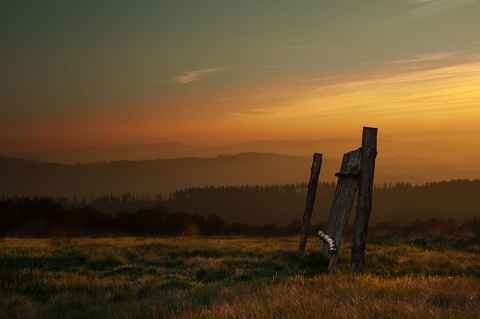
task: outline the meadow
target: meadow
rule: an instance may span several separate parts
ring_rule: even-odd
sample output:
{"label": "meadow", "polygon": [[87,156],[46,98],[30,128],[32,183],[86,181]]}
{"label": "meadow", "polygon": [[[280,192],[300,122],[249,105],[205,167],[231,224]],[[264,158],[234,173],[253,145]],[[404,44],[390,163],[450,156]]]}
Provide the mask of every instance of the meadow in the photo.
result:
{"label": "meadow", "polygon": [[429,237],[404,238],[378,235],[369,239],[365,273],[355,275],[350,273],[350,249],[347,238],[341,251],[334,275],[325,274],[325,262],[320,258],[320,239],[310,237],[305,254],[297,253],[298,237],[275,238],[195,237],[153,238],[69,238],[25,239],[5,238],[0,240],[0,318],[320,318],[480,318],[480,243],[476,240],[464,240],[457,238]]}

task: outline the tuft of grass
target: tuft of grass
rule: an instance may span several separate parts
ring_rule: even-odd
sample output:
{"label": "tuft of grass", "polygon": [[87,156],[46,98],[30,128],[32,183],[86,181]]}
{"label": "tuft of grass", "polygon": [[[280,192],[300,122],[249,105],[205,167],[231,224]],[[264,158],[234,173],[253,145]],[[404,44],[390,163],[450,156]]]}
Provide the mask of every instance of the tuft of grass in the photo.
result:
{"label": "tuft of grass", "polygon": [[0,268],[0,291],[5,295],[12,295],[27,296],[37,300],[44,300],[48,299],[49,291],[47,281],[47,276],[42,272],[36,269],[30,268],[22,268],[6,269],[3,267]]}

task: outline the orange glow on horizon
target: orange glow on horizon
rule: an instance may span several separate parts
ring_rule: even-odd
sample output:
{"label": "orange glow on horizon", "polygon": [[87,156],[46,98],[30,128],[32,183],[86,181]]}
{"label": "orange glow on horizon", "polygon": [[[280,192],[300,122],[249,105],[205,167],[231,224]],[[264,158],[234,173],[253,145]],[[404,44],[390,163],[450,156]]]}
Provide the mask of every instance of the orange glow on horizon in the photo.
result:
{"label": "orange glow on horizon", "polygon": [[[428,132],[433,131],[469,130],[477,132],[480,115],[480,63],[473,62],[434,69],[403,72],[386,72],[382,75],[363,75],[342,82],[336,79],[330,83],[325,79],[320,86],[316,81],[304,81],[291,86],[287,82],[266,84],[249,88],[200,92],[173,99],[152,98],[148,100],[131,102],[119,106],[74,116],[67,115],[32,126],[26,126],[3,130],[2,139],[3,145],[14,136],[19,145],[10,145],[10,149],[20,151],[20,146],[26,149],[34,147],[42,141],[45,148],[61,148],[101,144],[151,143],[177,141],[195,145],[223,145],[258,139],[270,140],[321,139],[339,137],[356,137],[360,128],[364,126],[378,127],[386,135],[404,131]],[[478,140],[479,136],[475,134],[465,134],[465,139]]]}

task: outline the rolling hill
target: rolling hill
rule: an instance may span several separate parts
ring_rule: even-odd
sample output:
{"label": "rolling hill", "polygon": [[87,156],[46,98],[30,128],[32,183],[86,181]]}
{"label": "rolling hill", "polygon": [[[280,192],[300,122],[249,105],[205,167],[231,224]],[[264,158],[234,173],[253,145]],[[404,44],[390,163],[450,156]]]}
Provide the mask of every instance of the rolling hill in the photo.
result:
{"label": "rolling hill", "polygon": [[[153,196],[160,194],[166,196],[175,190],[190,187],[199,187],[225,185],[237,186],[244,185],[269,185],[308,182],[312,156],[298,156],[269,153],[255,153],[251,152],[232,155],[222,155],[207,158],[193,157],[186,157],[170,159],[138,160],[129,160],[105,162],[68,164],[48,163],[4,157],[0,157],[0,194],[10,195],[39,195],[90,198],[107,194],[121,194],[127,192],[137,195],[148,195]],[[399,181],[415,184],[454,179],[471,179],[480,178],[480,171],[461,169],[436,161],[419,158],[400,157],[388,158],[378,156],[375,175],[375,183],[395,183]],[[323,160],[320,181],[336,181],[335,175],[340,165],[340,158],[333,158],[325,156]]]}

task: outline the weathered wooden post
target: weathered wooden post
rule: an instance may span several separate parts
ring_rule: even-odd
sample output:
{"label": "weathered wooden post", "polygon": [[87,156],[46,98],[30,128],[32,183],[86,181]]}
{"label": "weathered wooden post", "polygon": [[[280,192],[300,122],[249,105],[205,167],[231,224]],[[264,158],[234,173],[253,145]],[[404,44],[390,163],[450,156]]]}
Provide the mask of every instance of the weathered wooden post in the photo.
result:
{"label": "weathered wooden post", "polygon": [[308,189],[302,227],[301,230],[301,236],[298,251],[303,253],[305,250],[311,218],[313,210],[316,194],[319,177],[322,161],[322,154],[314,153],[312,165],[311,170],[311,174],[308,186]]}
{"label": "weathered wooden post", "polygon": [[364,127],[363,130],[361,152],[361,165],[357,204],[351,253],[351,268],[352,272],[360,272],[363,270],[365,262],[365,251],[366,245],[368,224],[372,208],[372,197],[375,162],[377,151],[377,128]]}
{"label": "weathered wooden post", "polygon": [[358,150],[350,152],[344,155],[341,167],[340,172],[336,174],[338,180],[330,214],[328,219],[326,231],[320,235],[319,231],[319,236],[324,242],[321,253],[323,257],[329,260],[328,269],[328,273],[332,274],[338,257],[338,253],[348,224],[348,220],[350,215],[358,188],[358,177],[360,172],[361,160],[361,153],[359,148]]}

